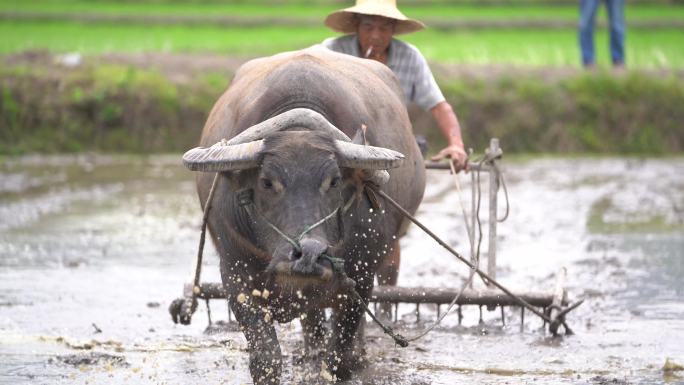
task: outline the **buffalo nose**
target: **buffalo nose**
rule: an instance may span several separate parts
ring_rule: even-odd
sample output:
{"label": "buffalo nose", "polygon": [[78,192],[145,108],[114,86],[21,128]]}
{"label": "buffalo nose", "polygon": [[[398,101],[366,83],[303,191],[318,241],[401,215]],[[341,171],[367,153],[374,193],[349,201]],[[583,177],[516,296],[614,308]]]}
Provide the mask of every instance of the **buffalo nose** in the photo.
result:
{"label": "buffalo nose", "polygon": [[306,238],[300,241],[301,253],[301,257],[295,261],[292,267],[293,272],[301,274],[310,274],[315,273],[316,269],[315,265],[319,257],[326,251],[328,247],[326,243],[314,238]]}
{"label": "buffalo nose", "polygon": [[328,248],[328,244],[318,239],[309,237],[310,238],[305,238],[300,241],[301,252],[302,256],[306,258],[310,258],[314,259],[326,252]]}

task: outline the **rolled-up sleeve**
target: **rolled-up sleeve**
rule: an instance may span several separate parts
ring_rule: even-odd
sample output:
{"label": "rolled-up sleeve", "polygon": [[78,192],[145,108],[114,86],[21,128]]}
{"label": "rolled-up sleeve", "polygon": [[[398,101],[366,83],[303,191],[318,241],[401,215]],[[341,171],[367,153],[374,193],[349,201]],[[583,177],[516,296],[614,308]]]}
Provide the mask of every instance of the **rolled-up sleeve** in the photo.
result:
{"label": "rolled-up sleeve", "polygon": [[412,101],[426,111],[431,109],[439,103],[445,100],[445,99],[428,65],[426,60],[420,52],[416,48],[415,57],[416,62],[415,77],[413,84]]}

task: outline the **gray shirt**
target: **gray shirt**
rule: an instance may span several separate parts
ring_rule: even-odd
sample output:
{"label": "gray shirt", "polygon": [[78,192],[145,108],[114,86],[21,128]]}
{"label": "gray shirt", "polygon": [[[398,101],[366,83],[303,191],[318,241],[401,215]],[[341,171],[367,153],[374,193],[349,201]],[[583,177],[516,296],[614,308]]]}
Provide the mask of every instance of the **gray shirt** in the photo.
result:
{"label": "gray shirt", "polygon": [[[393,38],[390,45],[386,64],[398,78],[404,93],[404,103],[414,102],[423,109],[427,111],[445,99],[430,70],[426,60],[417,48],[410,44]],[[340,37],[327,39],[323,41],[322,45],[334,51],[360,57],[358,38],[353,34]]]}

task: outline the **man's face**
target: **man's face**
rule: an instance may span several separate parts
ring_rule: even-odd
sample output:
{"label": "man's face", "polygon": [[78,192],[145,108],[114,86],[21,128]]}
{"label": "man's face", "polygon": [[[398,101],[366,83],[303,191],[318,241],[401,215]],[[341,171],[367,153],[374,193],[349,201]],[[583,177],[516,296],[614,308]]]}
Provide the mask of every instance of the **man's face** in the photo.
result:
{"label": "man's face", "polygon": [[357,36],[359,40],[361,51],[361,56],[377,60],[384,59],[390,44],[392,36],[394,32],[395,20],[379,16],[361,16],[357,29]]}

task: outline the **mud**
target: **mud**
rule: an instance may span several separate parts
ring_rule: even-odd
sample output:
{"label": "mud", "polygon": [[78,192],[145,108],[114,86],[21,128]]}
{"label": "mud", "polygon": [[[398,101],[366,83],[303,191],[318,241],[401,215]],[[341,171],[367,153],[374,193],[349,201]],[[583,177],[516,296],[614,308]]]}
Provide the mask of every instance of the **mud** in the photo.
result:
{"label": "mud", "polygon": [[[202,302],[190,326],[173,325],[165,307],[182,292],[182,284],[189,280],[199,234],[201,214],[194,190],[193,174],[183,169],[178,156],[122,157],[93,155],[9,158],[0,165],[0,383],[15,384],[120,384],[249,383],[246,344],[240,332],[227,325],[227,306],[222,300],[211,302],[213,325],[208,332],[206,306]],[[407,348],[398,348],[374,326],[367,326],[367,366],[350,384],[511,384],[534,383],[575,384],[684,384],[682,370],[663,370],[684,363],[684,212],[683,159],[566,159],[506,160],[505,169],[511,205],[510,219],[498,226],[498,280],[515,291],[552,291],[557,270],[565,265],[571,302],[584,297],[586,302],[567,318],[576,335],[555,339],[542,330],[542,322],[527,312],[522,327],[519,308],[506,308],[504,312],[483,310],[481,323],[478,307],[464,306],[461,326],[455,313],[446,317],[443,325]],[[461,286],[468,270],[413,226],[402,241],[403,261],[400,282],[403,286]],[[418,217],[466,256],[469,247],[453,178],[444,173],[430,172],[427,193]],[[277,326],[285,358],[284,383],[307,383],[299,354],[303,346],[299,323]],[[436,320],[435,306],[420,306],[420,322],[416,322],[416,306],[400,305],[397,331],[406,336],[415,335]],[[217,257],[210,248],[203,271],[203,281],[218,281]],[[461,176],[462,204],[470,208],[470,176]],[[482,264],[486,263],[486,241]]]}
{"label": "mud", "polygon": [[75,354],[63,355],[48,359],[48,363],[51,364],[58,362],[68,365],[79,367],[85,365],[99,365],[122,366],[129,366],[124,357],[123,356],[97,352],[93,352],[86,354]]}

